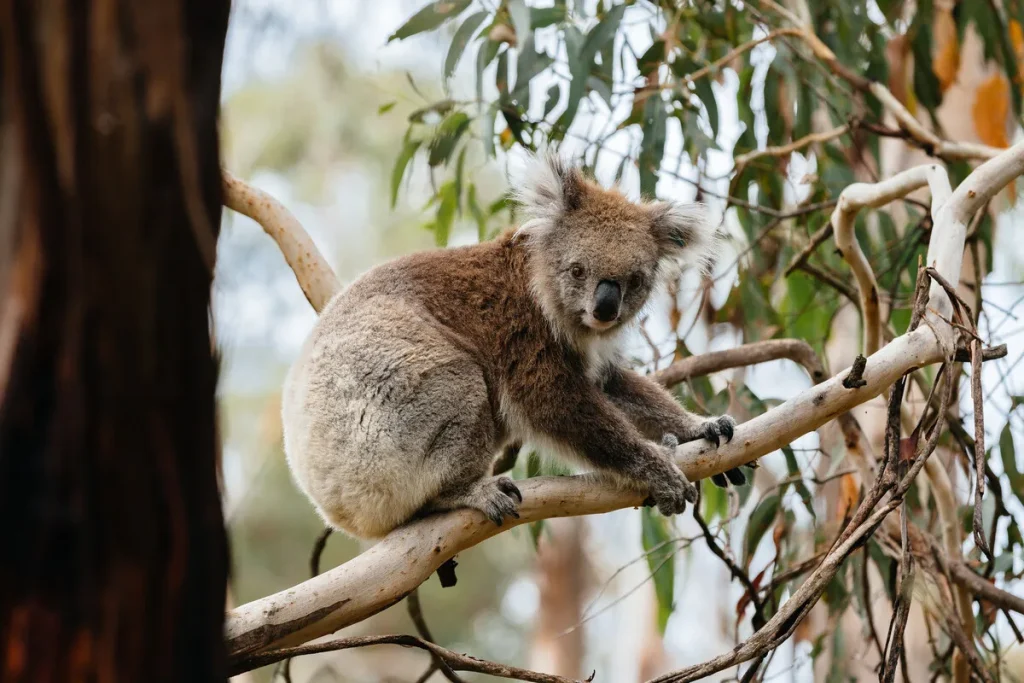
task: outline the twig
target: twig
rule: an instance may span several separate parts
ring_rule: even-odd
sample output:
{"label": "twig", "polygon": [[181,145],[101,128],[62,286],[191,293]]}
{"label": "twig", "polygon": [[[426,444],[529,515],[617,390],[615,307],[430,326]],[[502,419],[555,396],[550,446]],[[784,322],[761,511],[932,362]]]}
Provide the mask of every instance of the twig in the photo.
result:
{"label": "twig", "polygon": [[[419,597],[419,587],[410,592],[406,599],[408,613],[421,639],[432,644],[437,644],[429,628],[423,615],[422,608]],[[427,671],[423,675],[425,681],[433,671],[440,670],[446,679],[454,683],[463,683],[462,679],[446,665],[445,661],[435,653],[431,652],[432,663]]]}
{"label": "twig", "polygon": [[865,386],[866,382],[863,378],[863,375],[866,365],[867,360],[864,355],[858,354],[855,359],[849,372],[842,382],[844,388],[851,389],[856,389]]}
{"label": "twig", "polygon": [[345,638],[314,644],[272,650],[235,659],[229,663],[229,675],[234,676],[291,657],[378,645],[397,645],[425,650],[441,660],[449,670],[485,674],[501,678],[537,683],[582,683],[578,680],[555,675],[541,673],[489,661],[458,653],[410,635],[377,635]]}
{"label": "twig", "polygon": [[312,549],[309,564],[311,577],[317,576],[320,572],[320,567],[321,557],[326,545],[327,541],[334,531],[332,527],[327,526],[317,538]]}
{"label": "twig", "polygon": [[652,379],[666,386],[673,386],[693,377],[703,376],[724,370],[747,366],[782,359],[792,360],[806,369],[813,382],[818,383],[825,379],[825,373],[817,356],[813,349],[807,342],[797,339],[774,339],[746,344],[730,349],[686,357],[653,374]]}
{"label": "twig", "polygon": [[752,626],[755,632],[765,625],[765,619],[762,601],[747,572],[740,568],[720,547],[707,525],[700,512],[695,505],[693,512],[693,516],[700,528],[711,552],[721,560],[729,570],[731,575],[742,584],[754,607],[754,613],[752,617]]}
{"label": "twig", "polygon": [[851,127],[848,123],[828,131],[809,134],[788,144],[780,146],[772,146],[735,156],[734,164],[737,174],[750,162],[766,156],[778,157],[786,155],[815,143],[822,143],[830,141],[849,132]]}

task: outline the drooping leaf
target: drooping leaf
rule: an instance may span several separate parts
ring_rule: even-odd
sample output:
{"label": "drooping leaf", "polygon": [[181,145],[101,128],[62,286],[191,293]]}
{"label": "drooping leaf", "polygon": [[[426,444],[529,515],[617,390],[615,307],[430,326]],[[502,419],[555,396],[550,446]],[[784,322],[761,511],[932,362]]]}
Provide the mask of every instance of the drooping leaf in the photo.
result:
{"label": "drooping leaf", "polygon": [[516,35],[517,45],[523,45],[528,38],[532,37],[531,28],[531,13],[524,0],[508,0],[507,6]]}
{"label": "drooping leaf", "polygon": [[433,228],[435,236],[435,243],[440,247],[447,246],[458,202],[458,198],[454,181],[448,181],[441,186],[439,193],[441,200],[437,211],[436,218]]}
{"label": "drooping leaf", "polygon": [[587,81],[597,53],[608,41],[613,40],[627,5],[622,4],[611,8],[597,25],[596,24],[581,42],[579,32],[573,27],[566,27],[565,39],[571,76],[567,108],[560,118],[556,126],[559,136],[563,136],[570,126],[575,117],[580,101],[586,92]]}
{"label": "drooping leaf", "polygon": [[559,103],[561,95],[560,85],[556,83],[550,87],[547,92],[543,118],[546,119],[551,112]]}
{"label": "drooping leaf", "polygon": [[402,148],[392,170],[390,192],[391,209],[396,206],[398,190],[405,175],[407,166],[421,145],[421,141],[417,140],[411,140],[407,135]]}
{"label": "drooping leaf", "polygon": [[445,58],[444,75],[445,80],[450,79],[474,33],[488,16],[487,11],[480,11],[469,16],[460,26],[454,35]]}
{"label": "drooping leaf", "polygon": [[482,243],[487,237],[487,218],[478,202],[476,194],[476,184],[470,183],[467,190],[467,206],[471,215],[477,224],[478,228],[478,238]]}
{"label": "drooping leaf", "polygon": [[753,554],[765,533],[773,525],[780,506],[781,499],[779,494],[772,494],[765,497],[755,508],[749,518],[744,540],[744,566],[749,567]]}
{"label": "drooping leaf", "polygon": [[437,28],[447,21],[457,16],[470,5],[471,0],[435,0],[422,8],[388,38],[388,42],[399,40],[427,31]]}
{"label": "drooping leaf", "polygon": [[642,124],[643,136],[639,157],[640,183],[640,189],[642,194],[653,198],[663,157],[667,130],[666,122],[667,116],[664,103],[657,94],[649,96],[644,106],[644,119]]}
{"label": "drooping leaf", "polygon": [[447,116],[439,126],[430,146],[428,163],[432,167],[436,167],[442,163],[447,162],[459,139],[469,126],[470,118],[465,112],[457,111]]}
{"label": "drooping leaf", "polygon": [[1024,475],[1019,470],[1016,463],[1015,448],[1011,428],[1011,423],[1008,421],[1001,433],[999,443],[1001,460],[1003,465],[1004,471],[1009,481],[1012,491],[1019,497],[1024,497]]}
{"label": "drooping leaf", "polygon": [[713,135],[717,139],[719,127],[719,115],[717,103],[709,78],[702,78],[695,81],[694,86],[696,94],[706,108]]}
{"label": "drooping leaf", "polygon": [[642,541],[653,580],[658,604],[657,622],[660,633],[664,633],[665,628],[674,606],[675,543],[671,541],[672,537],[667,520],[653,509],[645,507],[641,509]]}
{"label": "drooping leaf", "polygon": [[486,40],[481,46],[477,54],[476,75],[476,95],[477,101],[483,101],[483,74],[486,68],[494,59],[497,55],[502,43]]}

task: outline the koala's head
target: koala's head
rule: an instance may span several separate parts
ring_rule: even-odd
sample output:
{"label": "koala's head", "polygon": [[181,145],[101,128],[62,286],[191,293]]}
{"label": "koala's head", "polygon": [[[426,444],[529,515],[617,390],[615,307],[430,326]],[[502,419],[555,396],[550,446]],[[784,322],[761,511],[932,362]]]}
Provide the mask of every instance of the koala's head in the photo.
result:
{"label": "koala's head", "polygon": [[630,201],[618,191],[603,189],[577,169],[552,156],[531,159],[515,194],[525,218],[516,237],[525,240],[529,250],[534,291],[547,317],[559,330],[573,335],[605,333],[633,320],[660,279],[684,265],[695,265],[706,271],[711,267],[716,232],[706,220],[703,205],[659,201],[638,203]]}

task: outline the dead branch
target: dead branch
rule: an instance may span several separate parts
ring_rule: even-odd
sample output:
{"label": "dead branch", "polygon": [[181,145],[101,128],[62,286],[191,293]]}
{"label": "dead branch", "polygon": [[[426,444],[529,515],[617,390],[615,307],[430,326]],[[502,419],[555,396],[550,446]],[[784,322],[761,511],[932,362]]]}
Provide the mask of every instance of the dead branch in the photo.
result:
{"label": "dead branch", "polygon": [[451,672],[459,671],[485,674],[496,677],[533,683],[586,683],[560,676],[541,673],[488,661],[455,652],[411,635],[378,635],[344,638],[315,644],[271,650],[255,655],[234,658],[229,665],[229,674],[233,676],[292,657],[378,645],[397,645],[425,650],[445,664]]}

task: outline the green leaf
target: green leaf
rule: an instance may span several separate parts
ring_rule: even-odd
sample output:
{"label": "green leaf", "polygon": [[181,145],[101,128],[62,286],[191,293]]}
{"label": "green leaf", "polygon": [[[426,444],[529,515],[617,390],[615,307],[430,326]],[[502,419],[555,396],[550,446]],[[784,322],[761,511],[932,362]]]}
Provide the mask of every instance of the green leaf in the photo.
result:
{"label": "green leaf", "polygon": [[763,499],[750,515],[745,534],[744,545],[744,566],[749,567],[752,556],[765,533],[773,524],[779,509],[781,500],[779,494],[771,494]]}
{"label": "green leaf", "polygon": [[447,116],[438,127],[436,134],[431,142],[428,162],[431,167],[435,167],[448,160],[458,141],[470,124],[470,117],[464,112],[458,111]]}
{"label": "green leaf", "polygon": [[567,108],[557,123],[558,138],[565,135],[575,117],[580,101],[586,92],[586,86],[596,55],[606,42],[613,40],[627,5],[623,4],[611,8],[605,16],[587,35],[580,44],[578,30],[573,27],[567,27],[565,31],[565,39],[571,77]]}
{"label": "green leaf", "polygon": [[435,243],[441,248],[447,245],[458,202],[458,197],[454,181],[449,181],[441,186],[439,193],[441,200],[436,216],[436,221],[434,225]]}
{"label": "green leaf", "polygon": [[378,109],[378,115],[382,115],[390,111],[397,103],[394,101],[381,105]]}
{"label": "green leaf", "polygon": [[554,61],[550,56],[543,52],[535,52],[532,34],[524,43],[518,53],[515,87],[511,97],[521,105],[524,111],[529,109],[530,82],[539,74],[549,67]]}
{"label": "green leaf", "polygon": [[475,184],[470,183],[467,192],[467,205],[470,213],[477,224],[478,228],[478,238],[481,242],[485,241],[487,234],[487,218],[477,200]]}
{"label": "green leaf", "polygon": [[641,75],[646,76],[666,60],[665,47],[665,41],[661,39],[655,41],[651,46],[640,58],[637,63]]}
{"label": "green leaf", "polygon": [[1011,428],[1010,422],[1007,423],[1000,435],[999,445],[1001,458],[1005,474],[1009,480],[1012,492],[1019,497],[1024,495],[1024,475],[1017,468],[1014,443]]}
{"label": "green leaf", "polygon": [[517,44],[521,45],[525,43],[526,39],[531,37],[531,13],[524,0],[508,0],[507,6],[516,34]]}
{"label": "green leaf", "polygon": [[729,509],[728,492],[724,489],[715,485],[710,479],[705,479],[701,481],[702,515],[707,523],[711,522],[717,517],[723,520],[727,518]]}
{"label": "green leaf", "polygon": [[473,34],[489,14],[485,11],[480,11],[469,16],[460,26],[453,37],[446,56],[444,67],[444,80],[450,79],[462,56]]}
{"label": "green leaf", "polygon": [[643,136],[639,157],[640,189],[642,194],[649,197],[654,197],[661,164],[664,154],[664,148],[666,137],[666,124],[667,116],[664,103],[656,92],[649,97],[644,104],[644,119],[642,124]]}
{"label": "green leaf", "polygon": [[717,104],[711,83],[708,78],[702,78],[697,80],[694,84],[696,94],[706,108],[713,135],[717,140],[719,127],[719,114]]}
{"label": "green leaf", "polygon": [[534,30],[564,21],[567,17],[565,5],[557,5],[547,8],[530,8],[531,26]]}
{"label": "green leaf", "polygon": [[418,109],[412,112],[409,116],[410,123],[422,123],[428,114],[435,113],[439,115],[443,115],[450,111],[454,106],[454,102],[449,99],[445,99]]}
{"label": "green leaf", "polygon": [[401,40],[414,35],[437,28],[448,20],[457,16],[470,5],[471,0],[435,0],[424,7],[414,15],[388,38],[388,42],[395,40]]}
{"label": "green leaf", "polygon": [[547,93],[543,117],[545,120],[552,110],[556,107],[559,102],[561,93],[560,86],[557,82],[548,89]]}
{"label": "green leaf", "polygon": [[920,2],[911,31],[911,48],[914,59],[914,68],[913,81],[914,91],[921,104],[931,113],[941,104],[942,97],[939,81],[933,70],[932,47],[932,4],[929,0]]}
{"label": "green leaf", "polygon": [[[815,520],[816,516],[813,504],[813,498],[802,478],[795,481],[794,487],[801,499],[806,509]],[[784,445],[782,448],[787,466],[787,471],[791,478],[801,476],[801,472],[798,466],[794,452],[790,445]]]}
{"label": "green leaf", "polygon": [[398,191],[405,174],[406,169],[422,142],[418,140],[410,140],[407,135],[402,149],[398,157],[392,170],[391,179],[391,208],[393,209],[396,204]]}
{"label": "green leaf", "polygon": [[653,580],[658,604],[657,620],[659,632],[663,634],[669,618],[673,610],[674,592],[674,565],[675,545],[666,519],[651,508],[641,508],[642,541]]}
{"label": "green leaf", "polygon": [[497,105],[491,105],[487,110],[482,117],[481,134],[485,154],[487,158],[495,158],[495,125],[497,113]]}
{"label": "green leaf", "polygon": [[821,287],[814,278],[801,272],[795,272],[786,279],[787,285],[785,295],[779,304],[778,311],[783,322],[786,335],[807,340],[814,345],[821,345],[828,338],[831,327],[831,321],[838,303],[837,297]]}
{"label": "green leaf", "polygon": [[481,44],[477,54],[476,75],[476,97],[477,101],[483,101],[483,74],[485,69],[497,55],[499,49],[502,43],[488,40]]}

